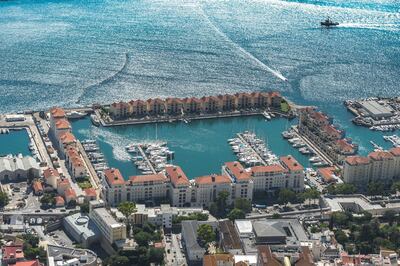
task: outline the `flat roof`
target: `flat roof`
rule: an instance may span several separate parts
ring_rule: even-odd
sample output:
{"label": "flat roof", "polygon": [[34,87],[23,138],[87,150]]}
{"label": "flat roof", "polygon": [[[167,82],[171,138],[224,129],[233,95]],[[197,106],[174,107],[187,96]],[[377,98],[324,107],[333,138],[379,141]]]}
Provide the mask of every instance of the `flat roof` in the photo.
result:
{"label": "flat roof", "polygon": [[359,102],[362,107],[368,112],[374,115],[392,114],[393,109],[389,106],[384,106],[380,104],[376,101],[372,100],[373,101],[363,101]]}
{"label": "flat roof", "polygon": [[235,220],[235,225],[237,229],[239,234],[251,234],[253,231],[252,221],[250,220]]}
{"label": "flat roof", "polygon": [[108,212],[105,208],[96,208],[91,211],[93,211],[97,213],[97,215],[101,217],[105,223],[109,225],[110,227],[115,228],[121,226],[121,224],[115,220],[115,218],[110,214],[112,213]]}
{"label": "flat roof", "polygon": [[329,197],[325,197],[325,199],[331,209],[332,212],[340,211],[344,211],[346,209],[342,206],[348,204],[356,204],[361,208],[366,211],[385,209],[398,208],[400,208],[400,202],[390,202],[386,203],[385,207],[384,207],[377,203],[373,203],[371,202],[366,198],[360,195],[361,196],[347,196],[349,197],[343,196]]}
{"label": "flat roof", "polygon": [[64,218],[65,222],[66,222],[75,230],[81,235],[83,235],[86,239],[90,237],[95,236],[100,234],[100,232],[93,222],[92,222],[88,216],[82,215],[81,213],[78,213],[71,215]]}

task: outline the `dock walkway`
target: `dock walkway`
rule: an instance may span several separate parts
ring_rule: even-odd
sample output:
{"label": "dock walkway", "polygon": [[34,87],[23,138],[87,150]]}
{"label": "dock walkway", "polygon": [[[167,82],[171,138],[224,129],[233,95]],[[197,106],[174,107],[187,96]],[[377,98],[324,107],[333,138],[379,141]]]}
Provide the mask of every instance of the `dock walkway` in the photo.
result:
{"label": "dock walkway", "polygon": [[255,150],[254,149],[243,137],[241,133],[237,133],[238,138],[242,141],[242,143],[246,144],[249,147],[260,162],[262,162],[263,165],[267,165],[267,163],[257,151]]}
{"label": "dock walkway", "polygon": [[151,170],[154,174],[157,174],[156,170],[154,169],[153,165],[148,158],[146,154],[143,150],[143,149],[140,144],[138,145],[137,146],[137,147],[143,158],[149,166]]}

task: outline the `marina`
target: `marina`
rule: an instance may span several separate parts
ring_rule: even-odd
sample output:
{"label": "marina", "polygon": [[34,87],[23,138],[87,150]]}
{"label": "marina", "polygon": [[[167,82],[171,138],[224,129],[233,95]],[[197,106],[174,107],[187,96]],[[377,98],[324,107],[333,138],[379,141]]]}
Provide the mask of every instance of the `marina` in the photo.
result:
{"label": "marina", "polygon": [[109,169],[109,167],[105,157],[103,153],[101,152],[96,140],[91,139],[87,139],[80,142],[88,158],[96,173],[98,177],[102,178],[104,170]]}
{"label": "marina", "polygon": [[170,165],[169,163],[174,157],[174,152],[168,149],[166,142],[152,142],[148,143],[134,143],[130,144],[125,147],[128,153],[133,155],[131,159],[135,166],[144,174],[155,174],[164,170],[166,166]]}
{"label": "marina", "polygon": [[89,118],[72,121],[73,134],[80,140],[91,139],[95,138],[110,167],[118,168],[125,177],[143,174],[132,162],[132,157],[137,155],[128,152],[127,146],[133,143],[150,143],[157,139],[168,143],[168,148],[176,153],[172,164],[181,166],[189,178],[220,172],[220,167],[226,162],[238,160],[227,140],[239,133],[249,130],[255,133],[259,139],[272,140],[268,142],[268,149],[275,152],[277,157],[292,154],[304,167],[311,166],[307,156],[300,153],[298,149],[294,148],[286,141],[282,140],[280,133],[292,123],[296,124],[295,120],[288,122],[287,119],[276,118],[266,122],[263,116],[238,117],[206,120],[193,120],[189,123],[178,122],[154,124],[134,125],[111,127],[94,127]]}
{"label": "marina", "polygon": [[4,132],[0,136],[0,156],[5,156],[10,154],[14,155],[21,154],[25,156],[29,155],[32,156],[32,150],[36,150],[30,139],[30,137],[27,130],[23,128],[13,129],[6,128],[2,128],[0,132]]}
{"label": "marina", "polygon": [[400,137],[397,135],[392,135],[388,136],[383,136],[383,139],[386,141],[390,142],[393,146],[394,147],[400,147]]}

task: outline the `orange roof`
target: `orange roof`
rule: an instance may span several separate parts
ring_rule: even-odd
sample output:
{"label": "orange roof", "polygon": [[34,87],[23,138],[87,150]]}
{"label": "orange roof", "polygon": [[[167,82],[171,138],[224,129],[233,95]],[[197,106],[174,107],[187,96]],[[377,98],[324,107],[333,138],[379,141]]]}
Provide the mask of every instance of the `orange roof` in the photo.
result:
{"label": "orange roof", "polygon": [[225,183],[230,183],[233,181],[226,175],[211,175],[207,176],[198,177],[195,179],[195,183],[198,184],[211,184],[216,183],[220,184]]}
{"label": "orange roof", "polygon": [[182,167],[176,166],[169,166],[165,168],[167,177],[170,178],[172,184],[177,185],[190,185],[190,183],[187,177],[181,168]]}
{"label": "orange roof", "polygon": [[3,259],[9,259],[13,257],[17,259],[21,259],[24,258],[23,247],[22,245],[12,245],[6,246],[6,245],[2,247],[2,255]]}
{"label": "orange roof", "polygon": [[335,178],[333,176],[336,169],[333,167],[326,167],[322,168],[318,168],[318,171],[320,175],[324,180],[325,182],[330,183],[335,181]]}
{"label": "orange roof", "polygon": [[337,129],[332,125],[325,125],[324,127],[324,131],[328,133],[329,134],[341,135],[342,133],[341,131]]}
{"label": "orange roof", "polygon": [[57,121],[56,124],[56,128],[59,129],[67,129],[71,128],[70,123],[65,119],[61,119]]}
{"label": "orange roof", "polygon": [[394,156],[400,156],[400,147],[395,147],[397,148],[393,148],[388,151]]}
{"label": "orange roof", "polygon": [[62,198],[64,197],[58,196],[55,197],[56,205],[61,206],[65,204],[65,200]]}
{"label": "orange roof", "polygon": [[128,104],[125,102],[119,101],[121,102],[115,102],[111,105],[115,108],[122,108],[127,107]]}
{"label": "orange roof", "polygon": [[72,157],[70,161],[71,161],[72,165],[75,167],[79,167],[83,166],[83,160],[79,157]]}
{"label": "orange roof", "polygon": [[204,255],[203,258],[203,266],[208,266],[227,265],[233,265],[228,263],[234,263],[234,259],[233,255],[229,253],[224,253],[226,254],[220,254]]}
{"label": "orange roof", "polygon": [[242,165],[238,162],[234,161],[236,162],[227,162],[226,161],[225,166],[229,171],[236,179],[240,181],[242,180],[246,180],[250,179],[250,172],[246,171]]}
{"label": "orange roof", "polygon": [[146,103],[144,101],[140,100],[132,100],[128,103],[133,106],[143,105]]}
{"label": "orange roof", "polygon": [[363,165],[368,164],[370,163],[370,159],[368,157],[354,156],[349,156],[344,160],[350,165]]}
{"label": "orange roof", "polygon": [[64,118],[66,115],[65,111],[61,108],[55,107],[51,109],[50,108],[50,113],[53,118]]}
{"label": "orange roof", "polygon": [[183,101],[181,99],[177,98],[166,98],[165,102],[170,104],[171,103],[182,103]]}
{"label": "orange roof", "polygon": [[131,176],[129,179],[130,184],[135,183],[154,182],[157,181],[166,181],[166,177],[164,174],[158,173],[159,174],[147,175]]}
{"label": "orange roof", "polygon": [[393,158],[393,156],[390,152],[384,151],[375,151],[377,152],[372,152],[368,155],[371,159],[376,160],[381,160]]}
{"label": "orange roof", "polygon": [[123,185],[125,182],[123,177],[119,170],[119,169],[112,168],[104,171],[105,176],[107,180],[108,184],[113,185]]}
{"label": "orange roof", "polygon": [[278,164],[272,164],[274,165],[262,166],[255,166],[251,168],[251,172],[254,173],[275,173],[273,172],[279,173],[287,171],[280,165]]}
{"label": "orange roof", "polygon": [[280,157],[280,159],[284,167],[288,169],[290,171],[301,171],[304,169],[302,165],[300,163],[299,164],[295,158],[289,155],[290,156],[286,156]]}
{"label": "orange roof", "polygon": [[341,151],[352,152],[354,151],[354,147],[353,144],[352,144],[348,142],[344,139],[341,139],[336,141],[336,144],[340,147]]}
{"label": "orange roof", "polygon": [[51,177],[52,176],[60,177],[58,176],[60,176],[59,172],[52,168],[48,168],[44,170],[43,173],[44,178],[47,179]]}
{"label": "orange roof", "polygon": [[69,158],[78,157],[79,157],[78,151],[77,151],[75,147],[68,147],[67,154]]}
{"label": "orange roof", "polygon": [[66,185],[64,186],[70,185],[70,183],[68,179],[66,178],[62,178],[64,179],[59,179],[58,182],[58,186],[59,186]]}
{"label": "orange roof", "polygon": [[68,132],[64,132],[64,133],[59,134],[59,138],[62,143],[65,144],[76,142],[76,138],[75,137],[72,133]]}
{"label": "orange roof", "polygon": [[280,92],[274,91],[270,92],[269,91],[269,95],[272,97],[281,97],[281,96]]}
{"label": "orange roof", "polygon": [[29,260],[27,261],[19,261],[12,265],[13,266],[39,266],[43,264],[40,264],[39,260]]}
{"label": "orange roof", "polygon": [[192,98],[185,98],[184,97],[183,102],[188,103],[194,102],[197,103],[201,103],[201,100],[195,97],[190,97]]}
{"label": "orange roof", "polygon": [[65,193],[65,197],[67,197],[76,198],[76,194],[75,191],[71,188],[70,188],[66,190]]}
{"label": "orange roof", "polygon": [[43,187],[41,183],[38,181],[34,181],[33,184],[33,188],[35,192],[43,191]]}
{"label": "orange roof", "polygon": [[86,196],[91,197],[97,197],[97,194],[95,189],[93,188],[88,188],[84,189],[84,191],[86,195]]}
{"label": "orange roof", "polygon": [[165,102],[165,101],[159,98],[154,98],[156,99],[148,99],[147,102],[151,104],[157,104],[155,103],[162,104]]}

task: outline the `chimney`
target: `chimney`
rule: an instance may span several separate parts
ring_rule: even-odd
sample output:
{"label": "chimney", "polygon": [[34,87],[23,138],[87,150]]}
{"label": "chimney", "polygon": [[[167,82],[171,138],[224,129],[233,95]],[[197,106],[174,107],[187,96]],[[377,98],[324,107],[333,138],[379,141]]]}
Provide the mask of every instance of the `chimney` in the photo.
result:
{"label": "chimney", "polygon": [[215,175],[212,175],[211,177],[211,181],[214,182],[215,182]]}

